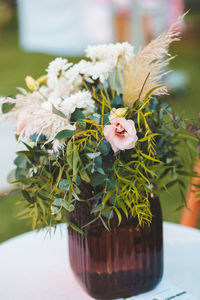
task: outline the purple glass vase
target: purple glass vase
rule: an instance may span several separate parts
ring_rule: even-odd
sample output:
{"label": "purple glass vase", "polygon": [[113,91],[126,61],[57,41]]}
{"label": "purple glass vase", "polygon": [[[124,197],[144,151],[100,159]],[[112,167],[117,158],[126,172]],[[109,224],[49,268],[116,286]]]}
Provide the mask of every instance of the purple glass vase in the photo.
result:
{"label": "purple glass vase", "polygon": [[[122,222],[118,228],[117,216],[110,220],[111,231],[106,230],[101,221],[99,220],[84,228],[84,236],[69,227],[69,251],[71,268],[82,286],[91,297],[98,299],[113,299],[133,296],[151,290],[158,284],[162,277],[163,271],[163,250],[162,227],[162,214],[159,200],[156,196],[151,199],[151,209],[153,217],[151,226],[144,226],[144,228],[139,227],[136,218],[127,219],[124,214],[122,218]],[[75,211],[71,215],[70,220],[80,227],[88,223],[91,219],[89,204],[83,202],[78,205]]]}

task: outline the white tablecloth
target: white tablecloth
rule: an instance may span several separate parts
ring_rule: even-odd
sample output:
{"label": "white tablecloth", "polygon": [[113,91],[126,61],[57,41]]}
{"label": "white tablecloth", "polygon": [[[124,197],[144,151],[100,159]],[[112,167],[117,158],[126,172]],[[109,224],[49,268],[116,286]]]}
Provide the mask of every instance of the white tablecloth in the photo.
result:
{"label": "white tablecloth", "polygon": [[[74,277],[69,265],[67,241],[67,231],[63,224],[50,239],[48,235],[46,237],[44,232],[37,233],[35,232],[26,233],[10,240],[0,245],[0,300],[87,300],[91,299],[80,287]],[[164,250],[165,270],[163,279],[186,290],[199,299],[200,299],[200,285],[199,281],[200,269],[200,261],[199,257],[200,251],[200,231],[198,230],[170,223],[164,223]],[[60,230],[62,228],[62,235]]]}

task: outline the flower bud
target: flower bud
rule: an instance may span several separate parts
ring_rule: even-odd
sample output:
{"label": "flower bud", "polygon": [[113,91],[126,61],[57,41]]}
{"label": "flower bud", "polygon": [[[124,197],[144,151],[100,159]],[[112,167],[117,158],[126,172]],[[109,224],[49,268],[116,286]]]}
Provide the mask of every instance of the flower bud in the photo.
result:
{"label": "flower bud", "polygon": [[40,85],[46,83],[47,79],[47,76],[45,75],[42,76],[37,79],[38,84]]}
{"label": "flower bud", "polygon": [[25,79],[26,84],[27,86],[32,92],[38,89],[39,88],[39,84],[35,79],[30,76],[27,76]]}
{"label": "flower bud", "polygon": [[119,108],[114,111],[114,114],[118,117],[124,117],[125,116],[128,109],[128,107],[124,107],[126,108]]}

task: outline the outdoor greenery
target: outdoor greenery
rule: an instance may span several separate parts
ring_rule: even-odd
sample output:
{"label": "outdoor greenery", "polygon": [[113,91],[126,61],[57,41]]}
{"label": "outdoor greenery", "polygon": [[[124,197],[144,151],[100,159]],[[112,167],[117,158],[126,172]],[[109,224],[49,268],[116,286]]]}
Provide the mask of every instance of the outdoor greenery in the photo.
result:
{"label": "outdoor greenery", "polygon": [[[53,57],[48,55],[25,53],[17,47],[15,24],[14,22],[9,28],[5,28],[4,38],[0,43],[0,77],[1,81],[0,88],[0,94],[5,95],[12,95],[16,93],[14,87],[17,86],[25,86],[23,79],[28,73],[35,78],[38,78]],[[181,116],[184,112],[186,118],[197,118],[199,104],[198,100],[199,90],[198,80],[199,74],[199,67],[197,63],[200,59],[199,48],[199,44],[193,41],[192,45],[183,40],[183,42],[176,44],[171,51],[179,56],[171,63],[171,67],[186,70],[190,78],[190,84],[177,94],[172,95],[167,101]],[[27,225],[27,220],[21,221],[16,218],[16,213],[20,211],[19,205],[15,202],[22,202],[22,196],[15,196],[1,196],[0,201],[0,242],[10,237],[25,231],[31,229],[31,224]],[[182,205],[181,198],[184,191],[179,192],[178,187],[174,187],[169,191],[161,194],[161,202],[163,207],[164,219],[170,221],[179,222],[180,211],[174,210]],[[61,206],[59,193],[56,189],[59,188],[61,194],[64,187],[69,187],[77,183],[77,176],[83,179],[87,182],[87,175],[82,173],[80,167],[82,161],[78,161],[79,166],[79,170],[75,171],[76,177],[71,182],[66,173],[58,188],[58,180],[53,179],[51,188],[55,187],[55,198],[50,201],[58,201],[53,206],[57,217],[60,222],[59,215]],[[79,130],[91,130],[92,126],[99,128],[106,122],[103,117],[103,123],[96,124],[92,119],[90,124],[84,119]],[[30,162],[30,156],[24,160],[19,152],[19,157],[15,164],[19,167]],[[89,147],[94,150],[89,153],[100,152],[103,156],[103,151],[109,150],[105,156],[110,154],[110,149],[108,149],[108,142],[102,150],[98,148],[94,151],[96,146]],[[29,190],[24,189],[24,195],[26,199],[30,201],[30,206],[34,205],[33,192],[29,196]],[[68,145],[68,149],[73,146],[70,143],[72,137],[68,136],[69,132],[61,132],[58,139],[67,137]],[[85,153],[84,161],[88,157],[88,164],[98,159],[98,155],[94,157]],[[98,179],[107,172],[97,163],[94,168],[99,168]],[[152,158],[146,158],[150,167],[152,159],[157,159],[162,160],[162,157],[150,156]],[[182,161],[181,171],[189,167],[188,162]],[[45,214],[45,208],[40,201],[40,214]],[[40,196],[44,200],[47,196],[45,188]],[[63,166],[60,157],[58,168],[63,170]],[[107,210],[111,216],[111,210],[103,206],[105,214]],[[67,163],[69,168],[71,161],[72,157],[68,157]],[[101,211],[103,207],[96,206],[96,212]],[[73,201],[64,205],[69,209]],[[118,170],[115,175],[119,174],[119,166],[122,161],[118,161]],[[180,156],[183,151],[181,146],[178,149]],[[82,141],[84,143],[76,147],[83,147],[88,144]],[[61,178],[64,175],[58,172],[57,176]],[[108,116],[109,111],[104,110],[103,113]],[[109,196],[107,196],[104,201],[105,206]],[[72,178],[74,177],[73,168],[71,168]],[[113,192],[110,190],[107,195],[111,196]],[[80,131],[69,134],[75,134],[80,135]],[[147,101],[147,107],[153,104]],[[168,139],[172,136],[168,130]],[[102,104],[101,102],[100,112],[102,113]],[[48,160],[44,154],[43,160]],[[98,139],[96,135],[96,144],[98,144]],[[145,151],[142,155],[149,155]],[[182,188],[185,183],[181,181]],[[134,150],[138,153],[141,149]],[[163,105],[161,102],[156,105]],[[132,114],[130,110],[127,114]],[[145,134],[139,138],[144,138]],[[176,121],[173,125],[177,126]],[[35,222],[39,219],[34,218]],[[77,58],[72,60],[76,62]],[[49,175],[45,174],[47,179]],[[146,136],[150,137],[150,133]],[[94,143],[94,139],[90,141]],[[37,151],[42,149],[34,149]],[[172,178],[168,177],[166,180]],[[103,106],[106,106],[104,102]]]}

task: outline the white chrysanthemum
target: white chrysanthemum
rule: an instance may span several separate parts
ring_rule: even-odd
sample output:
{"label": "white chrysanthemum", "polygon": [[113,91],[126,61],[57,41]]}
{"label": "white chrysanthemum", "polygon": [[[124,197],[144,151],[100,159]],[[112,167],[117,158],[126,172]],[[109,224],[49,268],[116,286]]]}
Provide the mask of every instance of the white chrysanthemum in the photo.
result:
{"label": "white chrysanthemum", "polygon": [[82,109],[84,114],[86,117],[91,115],[94,113],[95,109],[95,103],[93,99],[92,98],[90,93],[86,91],[80,91],[76,93],[71,95],[71,96],[64,98],[64,99],[60,106],[60,110],[65,114],[68,119],[70,119],[71,115],[76,109],[77,108]]}
{"label": "white chrysanthemum", "polygon": [[51,91],[52,91],[47,85],[42,85],[39,89],[40,96],[41,94],[45,100],[46,99],[49,97]]}
{"label": "white chrysanthemum", "polygon": [[101,62],[92,63],[88,62],[88,68],[86,72],[86,75],[94,80],[98,79],[103,83],[109,76],[109,75],[112,71],[111,65],[107,62],[99,61]]}
{"label": "white chrysanthemum", "polygon": [[57,58],[56,59],[52,61],[49,65],[47,69],[47,83],[50,88],[55,88],[58,83],[58,80],[63,76],[65,72],[72,64],[73,63],[68,63],[68,61],[67,59]]}
{"label": "white chrysanthemum", "polygon": [[100,61],[108,62],[113,69],[117,66],[118,63],[126,63],[131,59],[132,59],[134,55],[133,50],[134,50],[133,46],[126,42],[122,43],[120,43],[112,44],[113,43],[108,44],[96,45],[92,46],[88,46],[86,50],[86,57],[90,58],[93,62]]}
{"label": "white chrysanthemum", "polygon": [[81,60],[79,63],[75,64],[69,69],[65,72],[65,76],[67,80],[73,87],[75,89],[82,85],[83,79],[83,73],[80,71],[84,70],[87,62],[85,60]]}
{"label": "white chrysanthemum", "polygon": [[68,70],[66,71],[65,76],[70,84],[73,86],[75,92],[78,88],[80,88],[83,83],[83,79],[84,80],[88,82],[93,83],[93,81],[91,78],[92,70],[92,66],[91,62],[85,61],[86,60],[81,60],[80,62],[76,64]]}
{"label": "white chrysanthemum", "polygon": [[49,101],[45,101],[47,102],[42,103],[42,107],[46,110],[50,112],[52,111],[52,103]]}
{"label": "white chrysanthemum", "polygon": [[56,97],[52,94],[50,94],[50,97],[49,95],[48,100],[42,103],[42,107],[48,111],[52,112],[53,108],[53,106],[57,109],[59,109],[59,107],[62,102],[62,98],[60,97]]}
{"label": "white chrysanthemum", "polygon": [[69,78],[70,83],[73,85],[74,89],[80,87],[84,80],[88,82],[93,83],[93,80],[99,79],[102,83],[103,82],[107,79],[109,75],[113,70],[111,66],[108,62],[90,62],[83,60],[82,60],[77,64],[75,65],[66,72],[66,77]]}

